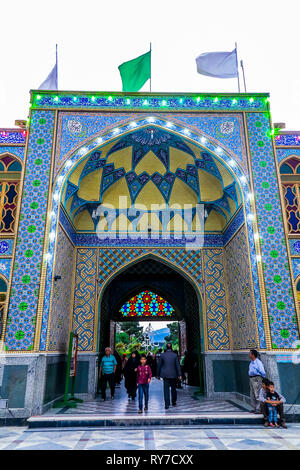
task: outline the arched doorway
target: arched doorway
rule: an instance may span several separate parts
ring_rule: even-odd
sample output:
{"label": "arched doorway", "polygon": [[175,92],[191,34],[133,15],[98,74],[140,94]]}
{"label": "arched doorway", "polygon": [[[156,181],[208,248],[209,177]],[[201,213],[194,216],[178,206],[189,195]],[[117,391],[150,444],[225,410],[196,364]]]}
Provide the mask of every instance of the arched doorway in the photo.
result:
{"label": "arched doorway", "polygon": [[[98,351],[101,356],[105,347],[109,345],[114,349],[115,343],[116,325],[121,322],[134,321],[142,323],[147,322],[163,321],[178,322],[179,340],[179,354],[181,358],[187,349],[193,359],[193,373],[191,370],[187,376],[189,385],[197,385],[203,393],[204,389],[202,355],[203,350],[202,331],[202,302],[197,287],[179,270],[156,257],[150,256],[132,263],[114,276],[102,291],[99,302],[99,316]],[[171,312],[167,315],[144,315],[123,316],[122,308],[129,300],[145,291],[149,291],[163,299],[170,307]]]}
{"label": "arched doorway", "polygon": [[[54,261],[73,258],[75,276],[65,276],[65,292],[75,290],[72,302],[66,306],[68,296],[61,288],[57,288],[58,295],[52,303],[52,310],[57,309],[50,317],[49,350],[55,351],[58,344],[67,344],[67,334],[62,338],[61,331],[68,331],[69,318],[61,313],[71,311],[73,330],[79,335],[79,351],[85,359],[88,352],[92,357],[90,363],[111,340],[111,321],[116,321],[120,305],[146,287],[178,307],[179,321],[185,321],[187,348],[196,351],[198,359],[205,355],[207,375],[205,388],[200,372],[198,382],[202,388],[212,393],[210,362],[214,351],[219,358],[219,351],[228,352],[235,343],[240,350],[251,339],[251,345],[256,346],[255,303],[260,306],[260,296],[240,296],[237,286],[243,283],[251,286],[251,268],[255,275],[257,266],[254,255],[253,235],[252,218],[247,216],[252,194],[244,195],[248,188],[247,178],[241,174],[239,167],[221,148],[209,150],[196,141],[186,137],[186,132],[172,132],[166,124],[164,129],[147,122],[141,128],[118,134],[105,145],[96,145],[93,151],[81,154],[76,164],[70,160],[71,169],[66,180],[63,172],[57,179],[58,190],[54,194],[60,205],[59,213],[58,252]],[[176,273],[180,278],[180,285],[184,284],[185,296],[191,304],[181,306],[177,298],[179,290],[162,284]],[[237,267],[242,263],[244,280],[226,277],[234,257]],[[159,264],[158,275],[147,274],[146,259],[152,257]],[[57,317],[67,327],[58,329],[54,321]],[[241,257],[237,255],[232,240],[241,248]],[[198,223],[198,205],[202,208],[201,224]],[[50,234],[55,241],[55,219]],[[134,265],[141,267],[141,272],[132,273]],[[189,241],[193,237],[199,241],[191,247]],[[164,276],[162,271],[165,266],[172,271]],[[126,278],[127,288],[122,287],[122,275]],[[247,311],[247,319],[241,318],[240,311]],[[258,279],[253,275],[253,282],[257,288]],[[65,242],[66,233],[73,244]],[[205,313],[203,317],[204,329],[201,316],[202,306]],[[64,266],[54,274],[63,273]],[[133,283],[127,285],[131,274]],[[251,265],[247,258],[250,249]],[[49,241],[49,253],[53,242]],[[233,292],[228,298],[228,289]],[[63,256],[66,251],[70,256]]]}

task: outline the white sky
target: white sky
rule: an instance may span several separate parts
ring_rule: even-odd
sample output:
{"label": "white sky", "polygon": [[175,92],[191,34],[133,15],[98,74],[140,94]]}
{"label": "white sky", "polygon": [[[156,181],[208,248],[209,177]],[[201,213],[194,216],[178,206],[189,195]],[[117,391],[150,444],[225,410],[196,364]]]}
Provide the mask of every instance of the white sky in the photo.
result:
{"label": "white sky", "polygon": [[144,321],[139,323],[140,326],[144,326],[143,327],[145,331],[146,326],[147,328],[150,322],[153,329],[154,330],[158,330],[164,328],[166,328],[168,324],[173,323],[172,321],[165,321],[167,322],[161,321]]}
{"label": "white sky", "polygon": [[[147,0],[53,0],[49,3],[38,0],[1,2],[1,18],[0,39],[1,49],[0,98],[0,127],[13,127],[15,119],[24,119],[28,116],[29,89],[38,87],[53,67],[55,59],[55,43],[59,44],[59,89],[64,90],[121,91],[121,81],[117,67],[123,62],[131,59],[147,51],[152,40],[152,91],[185,92],[237,92],[236,79],[215,79],[196,74],[195,57],[203,52],[232,50],[236,40],[238,44],[239,59],[243,59],[246,71],[247,88],[249,92],[270,92],[273,122],[285,121],[289,130],[300,130],[299,114],[300,106],[299,16],[300,10],[300,0],[207,0]],[[143,89],[149,90],[148,84]]]}

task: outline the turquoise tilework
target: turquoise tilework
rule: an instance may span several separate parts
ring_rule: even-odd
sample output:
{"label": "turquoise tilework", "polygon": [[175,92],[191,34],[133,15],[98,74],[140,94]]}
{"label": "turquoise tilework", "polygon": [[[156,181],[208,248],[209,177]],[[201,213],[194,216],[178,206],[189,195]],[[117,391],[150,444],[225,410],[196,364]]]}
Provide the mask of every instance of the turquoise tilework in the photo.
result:
{"label": "turquoise tilework", "polygon": [[261,113],[246,114],[249,133],[250,147],[257,207],[259,231],[261,238],[263,265],[267,297],[267,301],[273,348],[292,348],[295,340],[299,338],[293,294],[287,255],[279,194],[277,177],[272,142],[268,134],[270,128],[268,115]]}
{"label": "turquoise tilework", "polygon": [[31,128],[26,167],[18,237],[17,244],[11,296],[9,308],[9,319],[6,332],[5,343],[5,348],[9,350],[31,350],[33,346],[40,277],[47,202],[54,119],[54,111],[32,111]]}
{"label": "turquoise tilework", "polygon": [[0,258],[0,273],[4,275],[5,276],[7,280],[9,280],[11,267],[11,258]]}
{"label": "turquoise tilework", "polygon": [[224,270],[224,259],[223,250],[219,249],[204,249],[204,263],[203,267],[205,282],[206,312],[208,347],[209,350],[225,350],[230,349],[229,333],[228,326],[228,316],[226,298]]}

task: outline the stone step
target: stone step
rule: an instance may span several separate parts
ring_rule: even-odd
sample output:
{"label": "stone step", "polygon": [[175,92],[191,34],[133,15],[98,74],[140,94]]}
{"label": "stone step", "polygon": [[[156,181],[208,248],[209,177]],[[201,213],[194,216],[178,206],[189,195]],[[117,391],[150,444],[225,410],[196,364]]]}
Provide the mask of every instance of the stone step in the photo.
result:
{"label": "stone step", "polygon": [[203,425],[220,425],[251,424],[262,424],[263,420],[262,415],[257,415],[245,412],[241,413],[193,414],[171,414],[167,416],[157,415],[146,416],[144,415],[126,415],[122,416],[108,415],[61,415],[33,416],[28,419],[27,422],[29,428],[54,428],[77,427],[103,427],[158,426],[170,426]]}

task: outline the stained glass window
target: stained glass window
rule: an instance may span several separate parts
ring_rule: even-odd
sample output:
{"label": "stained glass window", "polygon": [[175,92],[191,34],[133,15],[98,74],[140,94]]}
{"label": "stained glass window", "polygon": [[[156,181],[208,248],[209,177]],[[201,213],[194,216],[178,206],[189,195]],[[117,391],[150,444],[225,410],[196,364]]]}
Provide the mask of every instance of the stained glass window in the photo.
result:
{"label": "stained glass window", "polygon": [[146,290],[133,297],[128,301],[121,307],[120,312],[123,317],[166,317],[170,316],[175,313],[175,311],[171,304],[161,297],[154,293],[148,290]]}
{"label": "stained glass window", "polygon": [[0,158],[0,233],[13,233],[15,228],[15,221],[17,209],[17,202],[22,168],[20,163],[10,155],[5,155]]}
{"label": "stained glass window", "polygon": [[285,209],[287,223],[288,229],[289,234],[300,234],[300,172],[299,174],[300,166],[300,159],[295,156],[293,156],[280,165],[280,169],[283,193],[284,197]]}
{"label": "stained glass window", "polygon": [[282,175],[291,174],[298,175],[300,172],[300,160],[296,156],[290,158],[280,165],[280,174]]}

